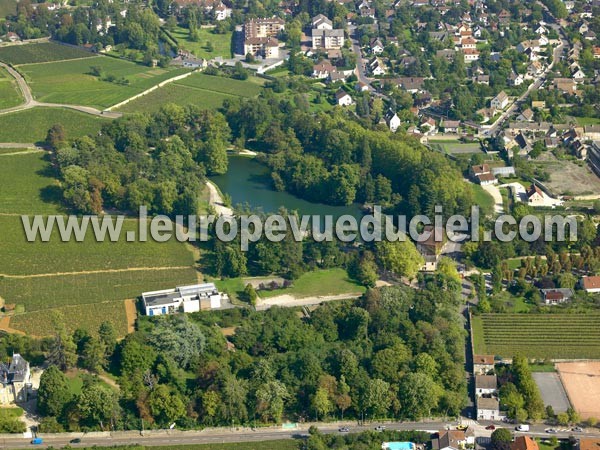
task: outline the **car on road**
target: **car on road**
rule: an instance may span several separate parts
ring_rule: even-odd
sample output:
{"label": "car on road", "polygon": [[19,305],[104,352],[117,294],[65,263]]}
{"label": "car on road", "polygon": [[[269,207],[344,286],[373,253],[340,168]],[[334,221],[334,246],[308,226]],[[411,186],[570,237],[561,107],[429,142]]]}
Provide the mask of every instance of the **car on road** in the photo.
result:
{"label": "car on road", "polygon": [[457,430],[462,431],[466,430],[468,427],[467,425],[463,425],[461,424],[456,427]]}
{"label": "car on road", "polygon": [[557,430],[553,428],[549,428],[544,431],[547,433],[552,434],[556,434],[557,432]]}
{"label": "car on road", "polygon": [[350,431],[348,427],[340,427],[338,430],[339,432],[344,433],[348,433]]}
{"label": "car on road", "polygon": [[386,428],[386,426],[380,425],[374,428],[376,429],[374,430],[379,431],[384,431]]}
{"label": "car on road", "polygon": [[575,427],[571,429],[573,430],[571,431],[576,432],[583,432],[583,429],[580,427]]}
{"label": "car on road", "polygon": [[69,441],[71,442],[69,443],[73,444],[77,444],[81,443],[81,439],[79,438],[75,438]]}
{"label": "car on road", "polygon": [[530,428],[529,425],[525,424],[519,424],[515,429],[516,431],[527,432],[531,429]]}
{"label": "car on road", "polygon": [[39,445],[43,444],[43,439],[38,437],[31,439],[31,444],[34,445]]}
{"label": "car on road", "polygon": [[496,429],[495,425],[492,424],[485,427],[487,428],[484,429],[489,430],[494,430]]}

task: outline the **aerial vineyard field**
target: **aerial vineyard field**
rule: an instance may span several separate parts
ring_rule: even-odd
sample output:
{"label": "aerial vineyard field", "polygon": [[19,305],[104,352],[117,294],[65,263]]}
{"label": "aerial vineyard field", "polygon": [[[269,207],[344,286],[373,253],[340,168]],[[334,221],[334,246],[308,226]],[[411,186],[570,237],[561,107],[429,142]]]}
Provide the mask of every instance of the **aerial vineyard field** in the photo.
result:
{"label": "aerial vineyard field", "polygon": [[15,65],[55,61],[84,58],[92,57],[96,55],[78,48],[49,42],[47,43],[38,43],[14,46],[9,46],[0,48],[0,61]]}
{"label": "aerial vineyard field", "polygon": [[473,318],[473,332],[475,352],[487,353],[509,358],[518,353],[533,358],[549,358],[558,359],[581,358],[600,358],[600,314],[485,314]]}

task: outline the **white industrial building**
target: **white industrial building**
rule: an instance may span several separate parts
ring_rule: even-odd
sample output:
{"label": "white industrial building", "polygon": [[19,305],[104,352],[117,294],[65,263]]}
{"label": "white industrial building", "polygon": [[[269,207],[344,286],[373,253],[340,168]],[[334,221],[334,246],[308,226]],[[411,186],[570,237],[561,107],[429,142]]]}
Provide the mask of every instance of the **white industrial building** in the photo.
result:
{"label": "white industrial building", "polygon": [[170,289],[148,292],[142,294],[146,315],[152,316],[173,314],[179,312],[189,313],[207,309],[217,309],[221,307],[221,302],[222,296],[219,292],[214,283],[204,283],[195,285],[181,286],[174,289]]}

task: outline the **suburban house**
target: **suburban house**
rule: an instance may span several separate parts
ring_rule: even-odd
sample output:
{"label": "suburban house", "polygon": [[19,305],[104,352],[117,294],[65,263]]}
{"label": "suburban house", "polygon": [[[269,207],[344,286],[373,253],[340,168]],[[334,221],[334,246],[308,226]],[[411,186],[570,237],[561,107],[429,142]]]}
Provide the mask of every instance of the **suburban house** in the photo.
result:
{"label": "suburban house", "polygon": [[441,430],[432,438],[431,442],[431,446],[432,450],[460,450],[464,449],[469,442],[464,430]]}
{"label": "suburban house", "polygon": [[532,184],[526,193],[528,203],[533,206],[538,205],[544,205],[544,193],[536,184]]}
{"label": "suburban house", "polygon": [[340,89],[336,92],[335,96],[336,100],[336,104],[340,106],[349,106],[353,104],[353,100],[351,96],[348,93],[341,89]]}
{"label": "suburban house", "polygon": [[390,110],[386,113],[385,117],[385,121],[390,131],[395,133],[400,126],[401,125],[401,121],[396,112]]}
{"label": "suburban house", "polygon": [[582,289],[589,293],[596,293],[600,292],[600,276],[585,276],[581,278],[580,286],[581,284]]}
{"label": "suburban house", "polygon": [[438,227],[437,229],[432,225],[425,225],[423,229],[423,234],[428,233],[427,238],[421,241],[416,243],[417,249],[425,261],[425,265],[420,270],[428,272],[431,271],[435,271],[440,257],[447,240],[447,237],[443,229]]}
{"label": "suburban house", "polygon": [[378,38],[372,38],[369,45],[372,53],[377,55],[383,53],[384,49],[384,47],[380,39]]}
{"label": "suburban house", "polygon": [[31,391],[32,387],[31,382],[31,376],[29,363],[19,354],[14,353],[10,363],[0,362],[0,381],[2,385],[0,388],[0,404],[5,405],[15,403],[26,402],[28,399],[28,395]]}
{"label": "suburban house", "polygon": [[473,355],[473,371],[475,375],[486,375],[490,372],[494,370],[494,355]]}
{"label": "suburban house", "polygon": [[478,182],[481,186],[486,185],[497,184],[498,181],[493,173],[491,173],[490,168],[488,164],[483,164],[479,165],[472,166],[470,170],[471,174],[477,183]]}
{"label": "suburban house", "polygon": [[519,122],[529,122],[533,120],[534,115],[533,111],[529,108],[527,108],[518,115],[516,119]]}
{"label": "suburban house", "polygon": [[498,184],[498,179],[491,173],[488,173],[477,176],[477,180],[480,185],[483,186]]}
{"label": "suburban house", "polygon": [[311,23],[311,29],[328,30],[332,30],[333,28],[333,24],[331,20],[323,14],[319,14],[312,18]]}
{"label": "suburban house", "polygon": [[368,64],[369,70],[373,76],[378,76],[385,75],[386,71],[384,66],[380,59],[376,57],[375,57],[370,60]]}
{"label": "suburban house", "polygon": [[501,91],[498,95],[491,100],[491,107],[493,107],[500,110],[504,109],[508,104],[509,99],[507,94],[503,91]]}
{"label": "suburban house", "polygon": [[454,120],[448,120],[442,119],[440,122],[440,128],[442,128],[445,134],[446,133],[457,133],[460,127],[460,121]]}
{"label": "suburban house", "polygon": [[498,389],[497,386],[497,379],[496,375],[476,375],[475,378],[476,396],[490,396],[496,394]]}
{"label": "suburban house", "polygon": [[333,49],[341,49],[344,44],[344,30],[340,29],[312,29],[312,49],[324,49],[328,50]]}
{"label": "suburban house", "polygon": [[285,21],[279,18],[261,18],[248,20],[244,26],[245,39],[244,42],[244,54],[260,55],[266,58],[277,58],[279,55],[279,42],[276,37],[285,27]]}
{"label": "suburban house", "polygon": [[217,309],[221,307],[221,302],[222,296],[219,292],[214,283],[205,283],[196,285],[182,286],[171,289],[142,293],[142,297],[146,315],[151,316],[164,315],[173,314],[180,311],[187,313],[196,312],[205,309]]}
{"label": "suburban house", "polygon": [[478,420],[488,420],[493,421],[498,420],[502,420],[503,417],[500,413],[499,406],[499,402],[497,398],[477,397],[477,416]]}
{"label": "suburban house", "polygon": [[517,436],[514,440],[510,445],[510,450],[539,450],[538,443],[533,439],[528,436]]}
{"label": "suburban house", "polygon": [[554,288],[552,289],[542,289],[540,290],[542,297],[543,302],[547,305],[555,305],[563,303],[573,297],[573,291],[568,288]]}

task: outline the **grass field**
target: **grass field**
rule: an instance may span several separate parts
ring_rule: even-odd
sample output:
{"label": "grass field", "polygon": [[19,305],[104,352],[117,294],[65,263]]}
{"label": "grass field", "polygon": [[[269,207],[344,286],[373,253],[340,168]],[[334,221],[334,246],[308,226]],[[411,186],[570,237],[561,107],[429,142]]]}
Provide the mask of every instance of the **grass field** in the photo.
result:
{"label": "grass field", "polygon": [[15,0],[0,0],[0,22],[7,16],[16,14],[16,9],[17,1]]}
{"label": "grass field", "polygon": [[179,105],[186,105],[193,104],[208,109],[215,109],[220,107],[225,99],[237,97],[252,97],[258,95],[264,80],[256,77],[250,77],[247,81],[236,80],[229,78],[212,76],[196,73],[184,79],[169,84],[131,102],[118,109],[123,112],[154,112],[166,103],[175,103]]}
{"label": "grass field", "polygon": [[588,117],[575,117],[575,119],[578,125],[582,126],[589,125],[593,125],[600,124],[600,118]]}
{"label": "grass field", "polygon": [[[50,177],[51,168],[47,160],[49,155],[43,151],[36,153],[26,153],[18,155],[0,156],[0,213],[29,214],[54,214],[62,211],[60,204],[60,189],[58,181]],[[14,152],[14,149],[9,149]]]}
{"label": "grass field", "polygon": [[475,204],[481,207],[483,211],[487,214],[492,214],[494,211],[494,198],[478,184],[472,184],[472,187],[474,196]]}
{"label": "grass field", "polygon": [[102,125],[111,120],[76,111],[60,108],[49,108],[38,107],[8,114],[0,115],[0,142],[33,143],[39,142],[45,140],[47,132],[53,125],[59,123],[63,125],[69,139],[97,133],[100,129]]}
{"label": "grass field", "polygon": [[[189,30],[186,28],[178,27],[170,33],[177,41],[180,47],[185,50],[189,51],[198,57],[208,59],[214,58],[218,56],[228,58],[232,58],[231,45],[232,33],[220,34],[214,34],[211,29],[204,28],[198,29],[198,38],[197,42],[189,40]],[[209,52],[207,49],[207,42],[211,42],[214,51]]]}
{"label": "grass field", "polygon": [[[90,58],[39,64],[30,64],[19,67],[29,84],[36,100],[51,103],[73,104],[90,106],[102,109],[116,104],[141,92],[171,77],[187,72],[189,69],[172,69],[152,68],[124,60],[103,56],[97,56]],[[109,76],[113,76],[117,79],[123,78],[129,81],[126,85],[104,80]],[[98,77],[91,74],[91,67],[100,68],[102,76]]]}
{"label": "grass field", "polygon": [[95,55],[85,50],[49,42],[47,43],[36,43],[14,46],[9,46],[0,48],[0,61],[4,62],[8,64],[16,65],[65,60],[84,58],[88,58]]}
{"label": "grass field", "polygon": [[479,143],[462,143],[458,141],[453,142],[451,141],[442,141],[430,140],[429,142],[433,148],[448,154],[465,154],[478,153],[482,151]]}
{"label": "grass field", "polygon": [[14,79],[12,77],[4,68],[0,68],[0,109],[4,109],[13,107],[23,103],[23,99]]}
{"label": "grass field", "polygon": [[600,314],[588,314],[484,314],[473,318],[472,324],[475,353],[480,354],[493,354],[508,358],[520,353],[530,358],[549,358],[553,359],[586,358],[596,359],[600,357]]}
{"label": "grass field", "polygon": [[340,268],[336,268],[309,272],[304,274],[294,281],[292,287],[270,291],[262,290],[258,292],[261,297],[266,298],[282,295],[291,295],[297,298],[301,298],[314,296],[335,295],[364,292],[365,288],[349,279],[346,271]]}

